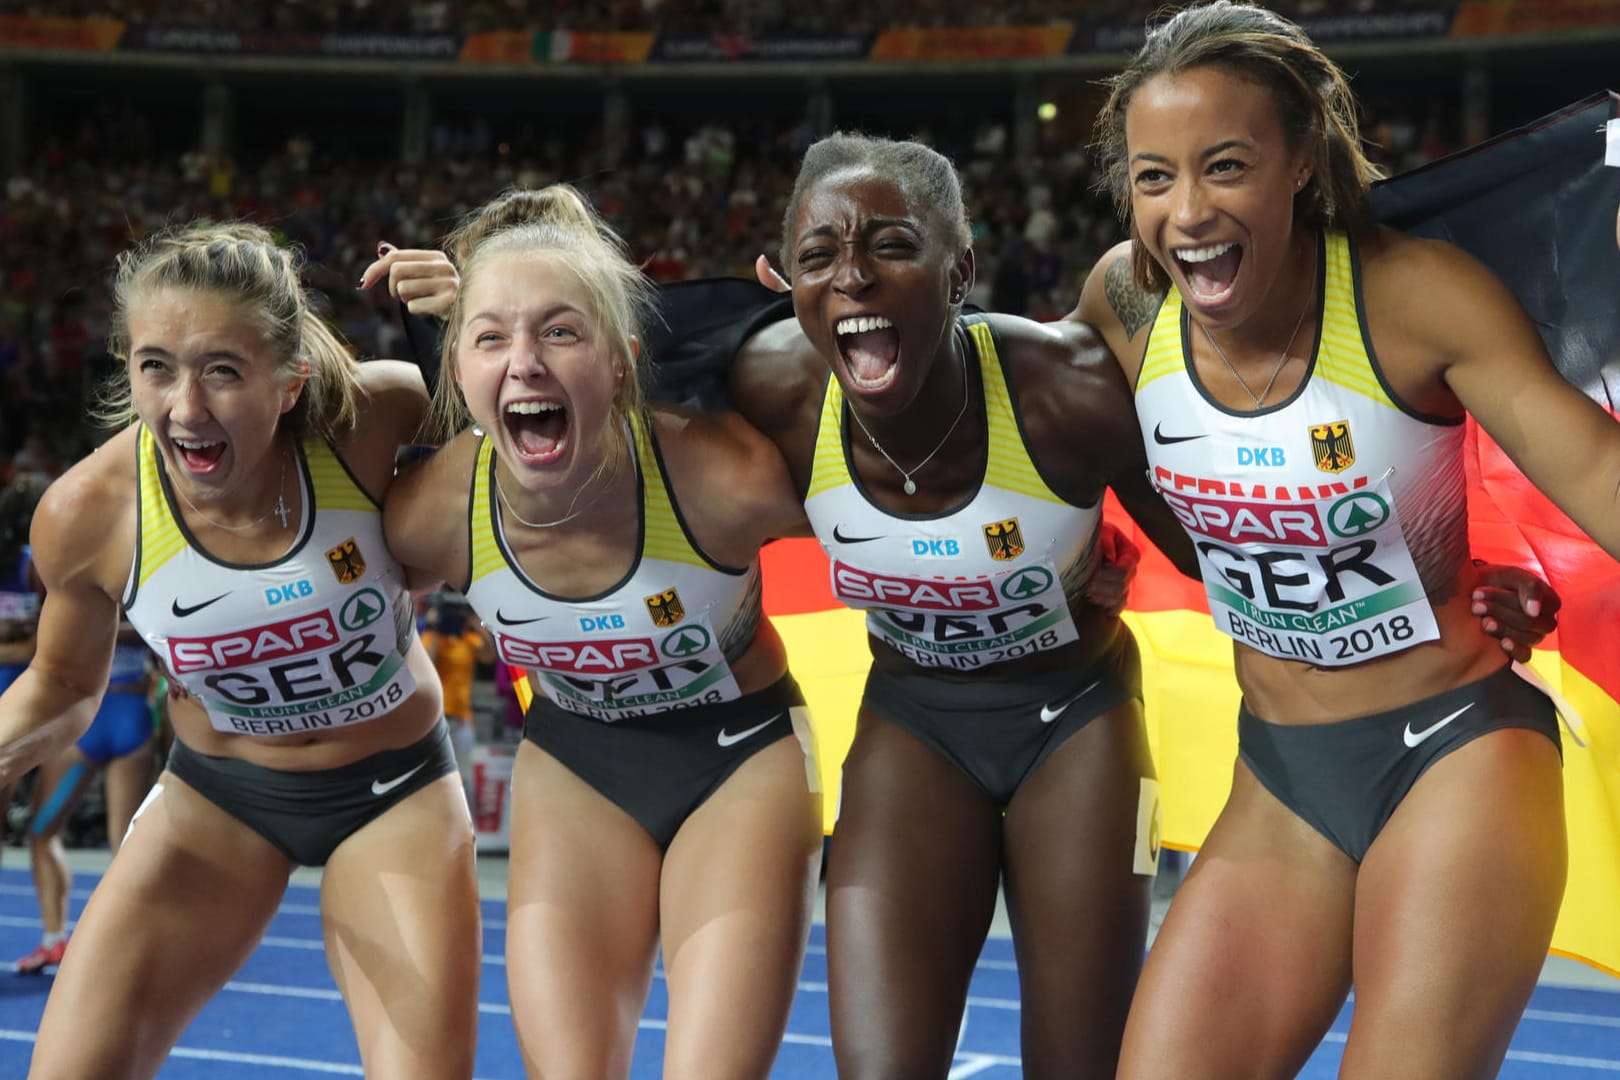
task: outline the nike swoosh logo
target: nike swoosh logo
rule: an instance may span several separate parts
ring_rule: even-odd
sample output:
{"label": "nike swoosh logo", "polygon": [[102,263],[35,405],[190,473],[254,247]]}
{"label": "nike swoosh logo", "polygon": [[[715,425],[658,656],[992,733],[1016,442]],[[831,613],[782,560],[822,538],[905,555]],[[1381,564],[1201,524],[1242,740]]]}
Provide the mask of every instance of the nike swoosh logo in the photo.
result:
{"label": "nike swoosh logo", "polygon": [[1403,733],[1403,740],[1406,747],[1415,748],[1458,717],[1472,708],[1474,703],[1470,703],[1452,713],[1420,732],[1414,732],[1408,722]]}
{"label": "nike swoosh logo", "polygon": [[1156,424],[1153,434],[1155,442],[1160,445],[1169,445],[1206,438],[1208,433],[1184,436],[1167,436],[1162,433],[1162,424]]}
{"label": "nike swoosh logo", "polygon": [[423,761],[416,766],[392,780],[386,782],[374,780],[371,786],[372,794],[378,796],[386,795],[403,783],[427,765],[428,761]]}
{"label": "nike swoosh logo", "polygon": [[1043,705],[1040,712],[1040,719],[1042,723],[1051,723],[1066,711],[1072,704],[1098,686],[1102,680],[1098,679],[1081,690],[1053,705]]}
{"label": "nike swoosh logo", "polygon": [[536,617],[524,619],[512,619],[505,616],[503,612],[498,609],[496,616],[497,622],[503,625],[512,626],[524,625],[544,620],[549,617],[544,615]]}
{"label": "nike swoosh logo", "polygon": [[725,748],[735,745],[776,722],[787,714],[778,714],[764,722],[741,732],[733,734],[723,729],[717,734],[717,742],[720,747]]}
{"label": "nike swoosh logo", "polygon": [[843,544],[856,544],[868,542],[884,538],[880,535],[859,537],[842,535],[841,530],[841,526],[835,525],[833,532],[833,537],[835,542]]}
{"label": "nike swoosh logo", "polygon": [[177,597],[172,601],[171,610],[173,616],[183,618],[202,610],[231,594],[228,592],[191,606],[182,606]]}

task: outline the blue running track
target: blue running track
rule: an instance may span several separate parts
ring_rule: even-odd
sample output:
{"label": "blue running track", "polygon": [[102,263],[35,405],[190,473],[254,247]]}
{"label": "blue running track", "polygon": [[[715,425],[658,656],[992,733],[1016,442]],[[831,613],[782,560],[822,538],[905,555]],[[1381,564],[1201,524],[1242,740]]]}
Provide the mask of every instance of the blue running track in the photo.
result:
{"label": "blue running track", "polygon": [[[361,1074],[358,1054],[322,953],[314,887],[294,883],[261,946],[235,978],[198,1016],[159,1075],[166,1080],[299,1080]],[[1620,992],[1543,986],[1534,995],[1500,1076],[1506,1080],[1574,1080],[1620,1074]],[[967,1021],[952,1078],[1007,1080],[1020,1076],[1018,988],[1010,941],[990,939],[973,978]],[[775,1080],[830,1080],[834,1075],[827,1008],[824,933],[819,925],[814,930],[788,1032],[772,1075]],[[484,1080],[519,1080],[523,1074],[511,1025],[504,978],[505,929],[503,903],[486,899],[484,972],[476,1076]],[[0,964],[0,1078],[23,1078],[52,978],[18,976],[9,962]],[[38,914],[25,868],[0,868],[0,957],[20,957],[38,944]],[[632,1080],[659,1078],[667,997],[662,980],[655,980],[635,1053]],[[1348,1005],[1301,1076],[1307,1080],[1335,1078],[1351,1011]],[[77,917],[96,875],[78,873],[70,913]],[[117,1022],[116,1018],[86,1018],[85,1023]]]}

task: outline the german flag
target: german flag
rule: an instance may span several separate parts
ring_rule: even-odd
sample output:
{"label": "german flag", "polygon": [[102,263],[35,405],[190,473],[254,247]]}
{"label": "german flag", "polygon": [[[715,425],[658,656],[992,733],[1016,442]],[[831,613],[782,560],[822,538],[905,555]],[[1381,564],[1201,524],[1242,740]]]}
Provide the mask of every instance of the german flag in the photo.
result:
{"label": "german flag", "polygon": [[[1484,144],[1379,185],[1374,200],[1381,219],[1412,234],[1444,238],[1473,253],[1507,281],[1530,312],[1564,377],[1616,414],[1620,398],[1620,258],[1613,226],[1620,199],[1620,169],[1603,167],[1602,122],[1620,114],[1620,97],[1603,93]],[[1531,667],[1581,715],[1580,739],[1563,738],[1571,873],[1552,950],[1620,976],[1620,690],[1620,567],[1534,489],[1496,445],[1470,421],[1466,446],[1473,555],[1530,568],[1551,582],[1563,597],[1559,631],[1540,646]],[[1125,617],[1141,646],[1149,729],[1163,794],[1165,844],[1196,851],[1225,801],[1236,751],[1238,692],[1231,665],[1232,642],[1214,628],[1201,586],[1180,576],[1139,532],[1110,494],[1105,514],[1144,551]],[[848,748],[868,664],[863,615],[840,607],[830,592],[827,563],[814,540],[772,543],[763,554],[765,607],[788,646],[791,665],[808,699],[817,732],[828,832],[832,828],[841,763]],[[791,310],[751,284],[704,282],[695,294],[665,288],[666,340],[723,339],[728,349],[740,339],[735,325],[704,325],[688,336],[682,307],[669,299],[721,290],[727,301],[761,314],[744,320],[748,331]],[[699,391],[659,396],[709,403],[724,398],[714,354],[678,353],[675,366]]]}

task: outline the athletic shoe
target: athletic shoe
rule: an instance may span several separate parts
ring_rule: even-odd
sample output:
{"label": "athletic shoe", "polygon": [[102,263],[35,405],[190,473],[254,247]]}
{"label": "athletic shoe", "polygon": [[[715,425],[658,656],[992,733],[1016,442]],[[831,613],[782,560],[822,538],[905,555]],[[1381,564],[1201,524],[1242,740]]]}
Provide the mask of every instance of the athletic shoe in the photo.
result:
{"label": "athletic shoe", "polygon": [[65,951],[67,940],[65,939],[52,946],[41,945],[28,955],[23,957],[16,962],[16,973],[27,975],[43,973],[45,968],[59,965],[62,961]]}

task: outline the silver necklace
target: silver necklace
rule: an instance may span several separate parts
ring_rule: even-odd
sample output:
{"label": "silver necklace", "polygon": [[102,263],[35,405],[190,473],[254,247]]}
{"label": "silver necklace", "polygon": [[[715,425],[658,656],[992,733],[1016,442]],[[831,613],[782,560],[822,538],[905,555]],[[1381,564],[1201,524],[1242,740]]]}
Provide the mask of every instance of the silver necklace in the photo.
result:
{"label": "silver necklace", "polygon": [[966,350],[962,349],[962,372],[964,384],[964,399],[957,415],[937,445],[912,469],[906,470],[878,443],[852,406],[848,408],[849,413],[880,455],[903,476],[903,490],[906,495],[914,495],[918,487],[911,477],[926,466],[945,444],[956,429],[965,414],[971,395],[966,376]]}
{"label": "silver necklace", "polygon": [[284,501],[284,487],[286,463],[286,457],[282,456],[278,483],[278,497],[273,507],[263,515],[243,525],[233,527],[217,522],[202,512],[188,497],[178,482],[173,484],[174,489],[197,516],[207,523],[221,530],[233,533],[242,533],[258,525],[273,515],[278,517],[281,528],[286,529],[288,522],[289,510]]}
{"label": "silver necklace", "polygon": [[515,509],[501,487],[497,473],[494,481],[497,493],[505,509],[516,521],[530,528],[539,529],[546,529],[560,526],[579,517],[594,506],[605,494],[609,487],[606,483],[590,501],[576,509],[574,507],[583,491],[583,486],[571,502],[569,512],[562,517],[548,522],[533,522],[522,517]]}
{"label": "silver necklace", "polygon": [[539,529],[546,529],[560,526],[579,517],[599,502],[611,487],[612,480],[617,471],[617,460],[612,470],[595,496],[583,506],[574,508],[590,481],[581,486],[570,503],[568,512],[564,516],[549,522],[532,522],[522,517],[516,510],[500,485],[498,469],[494,472],[493,478],[498,497],[510,515],[518,522],[530,528]]}
{"label": "silver necklace", "polygon": [[1270,377],[1260,395],[1256,396],[1246,381],[1237,370],[1207,327],[1200,323],[1200,327],[1222,361],[1253,401],[1256,409],[1261,408],[1263,400],[1268,396],[1288,358],[1289,351],[1315,298],[1315,275],[1313,267],[1312,286],[1290,337],[1285,345]]}

